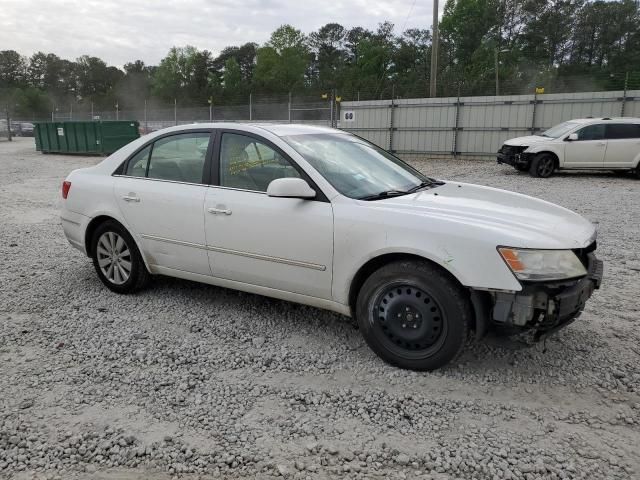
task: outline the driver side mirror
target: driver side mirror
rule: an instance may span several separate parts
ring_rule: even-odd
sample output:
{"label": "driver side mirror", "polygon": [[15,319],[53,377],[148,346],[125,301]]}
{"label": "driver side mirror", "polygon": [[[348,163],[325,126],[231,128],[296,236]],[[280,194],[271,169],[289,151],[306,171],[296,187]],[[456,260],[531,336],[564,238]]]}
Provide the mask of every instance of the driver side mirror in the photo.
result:
{"label": "driver side mirror", "polygon": [[564,140],[567,141],[577,141],[578,139],[578,134],[576,133],[572,133]]}
{"label": "driver side mirror", "polygon": [[267,195],[271,197],[291,198],[308,199],[316,198],[316,193],[309,185],[306,181],[300,178],[279,178],[270,182],[267,189]]}

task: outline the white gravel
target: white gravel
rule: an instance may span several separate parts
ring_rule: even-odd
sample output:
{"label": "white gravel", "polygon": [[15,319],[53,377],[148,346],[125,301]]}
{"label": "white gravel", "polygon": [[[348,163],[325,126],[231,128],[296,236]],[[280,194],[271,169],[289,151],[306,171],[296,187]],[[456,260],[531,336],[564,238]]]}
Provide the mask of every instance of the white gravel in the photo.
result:
{"label": "white gravel", "polygon": [[640,308],[640,181],[603,174],[565,173],[546,180],[533,178],[489,161],[414,161],[415,166],[433,176],[490,185],[537,196],[575,210],[599,224],[599,256],[606,262],[604,287],[594,295],[581,318],[547,342],[547,349],[506,350],[481,343],[472,346],[456,365],[434,373],[407,372],[385,365],[366,347],[352,321],[338,315],[290,303],[174,279],[157,278],[149,289],[135,296],[119,296],[102,287],[89,261],[66,243],[57,217],[60,183],[71,169],[100,162],[99,158],[36,154],[30,138],[0,145],[0,477],[125,479],[162,478],[368,478],[481,479],[640,478]]}

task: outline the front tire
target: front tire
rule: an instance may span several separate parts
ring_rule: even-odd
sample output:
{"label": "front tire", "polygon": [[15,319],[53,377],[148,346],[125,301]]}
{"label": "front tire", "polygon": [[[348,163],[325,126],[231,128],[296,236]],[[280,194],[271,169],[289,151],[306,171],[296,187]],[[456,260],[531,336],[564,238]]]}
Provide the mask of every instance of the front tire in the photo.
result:
{"label": "front tire", "polygon": [[367,343],[374,352],[385,361],[401,368],[422,371],[437,369],[454,360],[461,352],[466,342],[471,314],[471,307],[465,291],[454,279],[434,265],[421,261],[399,261],[383,266],[367,279],[359,292],[356,305],[356,317],[361,331]]}
{"label": "front tire", "polygon": [[529,172],[532,177],[546,178],[550,177],[553,173],[555,169],[556,165],[556,160],[554,156],[548,153],[542,153],[535,156],[531,162]]}
{"label": "front tire", "polygon": [[123,294],[133,293],[143,288],[148,284],[150,277],[134,240],[124,227],[115,221],[109,220],[99,225],[93,234],[91,244],[93,263],[98,276],[105,286],[115,292]]}

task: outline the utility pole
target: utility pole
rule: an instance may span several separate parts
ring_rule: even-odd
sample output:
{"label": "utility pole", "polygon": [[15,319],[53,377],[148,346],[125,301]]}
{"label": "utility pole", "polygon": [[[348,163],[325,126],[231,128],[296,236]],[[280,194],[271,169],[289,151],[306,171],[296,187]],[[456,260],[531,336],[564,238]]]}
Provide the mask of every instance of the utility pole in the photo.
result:
{"label": "utility pole", "polygon": [[438,5],[438,0],[433,0],[433,21],[431,65],[430,74],[430,97],[437,97],[437,74],[438,66],[437,66],[439,46]]}
{"label": "utility pole", "polygon": [[495,95],[498,96],[499,94],[499,61],[498,56],[499,54],[497,46],[495,49],[495,57],[494,55],[495,61]]}

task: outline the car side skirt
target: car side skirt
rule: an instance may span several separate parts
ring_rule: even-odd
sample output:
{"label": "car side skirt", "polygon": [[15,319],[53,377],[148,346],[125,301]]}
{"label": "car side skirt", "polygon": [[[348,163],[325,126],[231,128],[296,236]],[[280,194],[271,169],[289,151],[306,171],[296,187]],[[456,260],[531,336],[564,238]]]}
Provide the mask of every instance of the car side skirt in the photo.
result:
{"label": "car side skirt", "polygon": [[198,282],[270,297],[293,302],[331,311],[350,317],[351,313],[349,306],[329,300],[285,291],[257,285],[251,284],[210,276],[198,274],[170,268],[154,265],[149,265],[151,273],[164,275]]}

